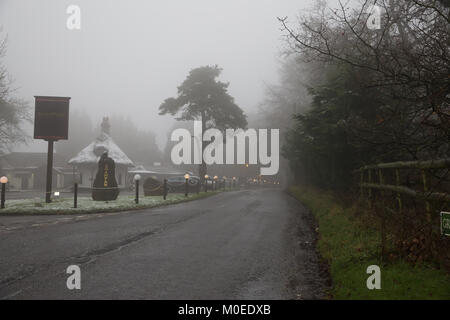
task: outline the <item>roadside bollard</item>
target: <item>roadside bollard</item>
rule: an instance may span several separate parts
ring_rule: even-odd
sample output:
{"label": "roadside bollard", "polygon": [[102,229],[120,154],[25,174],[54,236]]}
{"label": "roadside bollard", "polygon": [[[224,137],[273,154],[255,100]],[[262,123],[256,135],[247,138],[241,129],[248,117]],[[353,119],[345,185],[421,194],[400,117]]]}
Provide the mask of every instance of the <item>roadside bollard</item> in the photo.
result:
{"label": "roadside bollard", "polygon": [[204,189],[205,187],[205,193],[207,193],[207,191],[208,187],[207,189],[208,181],[209,176],[207,174],[203,177],[205,178],[204,182],[205,184]]}
{"label": "roadside bollard", "polygon": [[217,185],[218,181],[218,176],[216,176],[218,175],[214,176],[213,185],[213,190],[215,191],[221,188],[220,187],[220,186]]}
{"label": "roadside bollard", "polygon": [[74,183],[74,208],[77,208],[77,203],[78,187],[78,183]]}
{"label": "roadside bollard", "polygon": [[0,178],[1,188],[1,209],[3,209],[5,208],[5,204],[6,186],[7,181],[8,183],[8,178],[5,176],[4,176]]}
{"label": "roadside bollard", "polygon": [[139,182],[141,178],[142,177],[138,174],[137,174],[134,176],[135,184],[136,193],[135,198],[135,203],[138,204],[139,202]]}
{"label": "roadside bollard", "polygon": [[164,179],[163,186],[163,199],[166,200],[167,195],[168,191],[167,186],[167,179]]}
{"label": "roadside bollard", "polygon": [[189,189],[189,181],[190,175],[186,173],[184,176],[185,180],[185,197],[188,197]]}

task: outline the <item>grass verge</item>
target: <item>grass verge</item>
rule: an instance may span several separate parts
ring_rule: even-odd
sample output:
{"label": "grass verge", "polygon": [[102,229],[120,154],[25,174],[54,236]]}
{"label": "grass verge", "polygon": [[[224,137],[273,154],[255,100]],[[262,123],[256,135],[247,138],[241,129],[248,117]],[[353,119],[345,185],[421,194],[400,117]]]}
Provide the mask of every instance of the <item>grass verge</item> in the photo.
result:
{"label": "grass verge", "polygon": [[49,204],[45,203],[40,200],[39,205],[41,206],[36,206],[36,201],[33,199],[11,200],[6,202],[6,208],[0,210],[0,215],[47,215],[70,214],[98,213],[123,211],[143,209],[172,204],[201,199],[212,196],[222,191],[215,191],[213,192],[202,192],[198,194],[191,194],[187,197],[182,194],[169,194],[166,200],[163,200],[162,196],[140,197],[138,205],[134,201],[135,196],[119,196],[117,200],[113,201],[93,201],[91,197],[78,197],[78,201],[77,208],[73,208],[73,198],[65,198],[54,200]]}
{"label": "grass verge", "polygon": [[[413,266],[403,261],[399,261],[384,265],[379,261],[379,251],[380,235],[376,228],[367,224],[363,219],[363,215],[356,215],[354,208],[342,208],[331,195],[318,190],[304,188],[296,186],[288,188],[289,193],[299,200],[310,210],[317,220],[319,227],[318,231],[319,235],[318,250],[323,258],[328,262],[333,285],[330,294],[335,299],[450,299],[450,276],[442,270],[438,270],[429,265],[423,264]],[[378,265],[381,269],[381,290],[368,290],[366,284],[367,279],[370,275],[366,273],[367,267],[371,265]]]}

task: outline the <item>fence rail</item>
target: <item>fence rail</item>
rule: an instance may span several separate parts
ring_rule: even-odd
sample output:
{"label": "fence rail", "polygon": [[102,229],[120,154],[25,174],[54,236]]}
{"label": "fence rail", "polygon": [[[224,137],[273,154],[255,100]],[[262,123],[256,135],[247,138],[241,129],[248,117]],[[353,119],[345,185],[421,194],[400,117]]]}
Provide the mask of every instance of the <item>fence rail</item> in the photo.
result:
{"label": "fence rail", "polygon": [[361,183],[360,187],[368,189],[376,189],[381,190],[392,191],[396,193],[404,194],[414,198],[425,200],[450,201],[450,194],[435,192],[419,192],[403,186],[391,185],[383,185],[372,183]]}
{"label": "fence rail", "polygon": [[[426,170],[433,169],[450,169],[450,158],[445,159],[422,161],[402,161],[369,165],[364,166],[354,172],[356,173],[360,173],[360,183],[359,185],[361,189],[372,189],[390,191],[408,196],[414,198],[425,200],[446,201],[450,201],[450,194],[445,192],[433,192],[429,191],[429,182],[427,178]],[[423,191],[417,191],[405,186],[401,186],[399,170],[402,169],[421,169]],[[396,185],[388,184],[384,184],[384,169],[394,169],[395,171]],[[379,182],[375,184],[372,180],[372,175],[373,171],[378,172]],[[367,175],[368,181],[365,181],[367,171]]]}
{"label": "fence rail", "polygon": [[386,163],[382,163],[364,166],[357,170],[356,171],[358,172],[370,169],[378,169],[413,168],[429,169],[438,168],[450,168],[450,157],[445,159],[434,160],[422,161],[402,161]]}
{"label": "fence rail", "polygon": [[[432,235],[435,215],[437,208],[443,209],[448,207],[450,203],[450,195],[448,192],[448,178],[450,166],[450,158],[425,161],[402,161],[386,163],[381,163],[364,166],[354,172],[355,174],[359,174],[360,201],[362,206],[375,211],[380,218],[381,227],[381,251],[382,259],[384,259],[386,252],[386,243],[387,227],[386,222],[388,214],[403,217],[405,212],[405,202],[406,198],[412,199],[410,201],[419,201],[425,214],[425,219],[420,223],[424,223],[429,235]],[[413,177],[416,181],[414,190],[411,184],[402,185],[401,171],[408,170],[408,178],[410,175],[410,169],[414,171]],[[443,190],[434,190],[438,184]],[[386,183],[387,177],[394,182]],[[438,183],[432,184],[436,179],[440,179]],[[375,197],[380,202],[374,203]],[[434,171],[434,175],[429,174]]]}

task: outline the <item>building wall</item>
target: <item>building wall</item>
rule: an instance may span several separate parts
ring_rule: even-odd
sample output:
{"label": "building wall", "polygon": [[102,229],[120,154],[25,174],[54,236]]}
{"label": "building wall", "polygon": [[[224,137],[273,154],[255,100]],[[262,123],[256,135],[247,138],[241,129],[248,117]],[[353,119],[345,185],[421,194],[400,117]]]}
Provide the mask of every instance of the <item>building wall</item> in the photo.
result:
{"label": "building wall", "polygon": [[[5,172],[5,176],[8,178],[8,182],[7,187],[10,190],[25,190],[23,189],[29,190],[34,188],[35,174],[32,172],[27,172],[19,171],[21,172],[16,172],[13,170],[9,170]],[[27,182],[23,180],[28,180]]]}
{"label": "building wall", "polygon": [[[35,189],[44,190],[46,182],[46,176],[38,175],[34,172],[21,172],[23,171],[16,172],[13,170],[6,172],[6,176],[8,177],[8,189],[13,191],[22,190],[31,190]],[[65,187],[65,182],[66,178],[63,174],[53,171],[52,182],[52,187],[55,189],[61,189]],[[28,180],[27,182],[23,180]]]}
{"label": "building wall", "polygon": [[6,175],[8,179],[8,182],[7,187],[11,190],[20,190],[21,184],[21,178],[17,176],[12,172],[8,172]]}

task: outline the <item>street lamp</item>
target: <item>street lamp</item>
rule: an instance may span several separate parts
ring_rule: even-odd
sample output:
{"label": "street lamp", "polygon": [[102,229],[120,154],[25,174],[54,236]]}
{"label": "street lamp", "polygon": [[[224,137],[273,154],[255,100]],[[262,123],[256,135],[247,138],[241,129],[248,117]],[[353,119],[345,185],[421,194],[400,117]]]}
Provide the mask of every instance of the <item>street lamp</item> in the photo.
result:
{"label": "street lamp", "polygon": [[223,188],[225,191],[226,187],[226,183],[227,177],[225,176],[221,177],[223,178]]}
{"label": "street lamp", "polygon": [[184,176],[185,180],[185,197],[187,197],[188,196],[189,186],[188,184],[190,176],[187,172]]}
{"label": "street lamp", "polygon": [[134,178],[136,189],[135,203],[138,204],[139,202],[139,182],[141,178],[142,177],[138,174],[137,173],[134,177]]}
{"label": "street lamp", "polygon": [[217,188],[218,176],[216,176],[218,175],[214,176],[213,186],[214,192]]}
{"label": "street lamp", "polygon": [[205,179],[205,194],[207,191],[207,186],[209,177],[206,173],[204,177]]}
{"label": "street lamp", "polygon": [[4,176],[0,178],[1,188],[1,209],[5,208],[5,201],[6,183],[8,182],[8,178],[5,176]]}
{"label": "street lamp", "polygon": [[163,185],[163,198],[165,201],[168,193],[167,180],[168,179],[164,178]]}
{"label": "street lamp", "polygon": [[233,184],[232,187],[235,188],[236,184],[236,177],[233,177],[232,180],[233,180]]}

